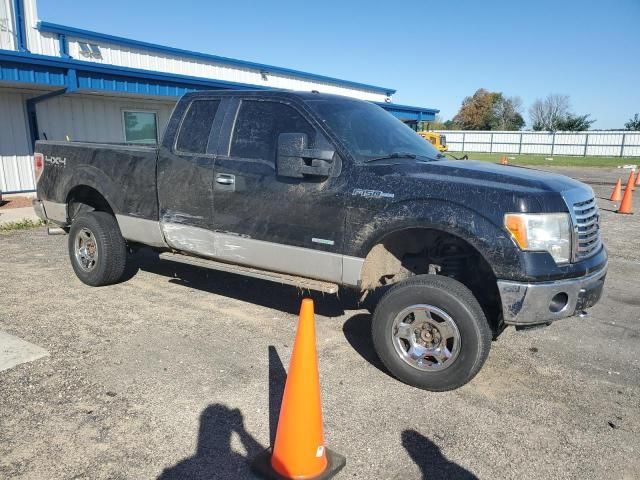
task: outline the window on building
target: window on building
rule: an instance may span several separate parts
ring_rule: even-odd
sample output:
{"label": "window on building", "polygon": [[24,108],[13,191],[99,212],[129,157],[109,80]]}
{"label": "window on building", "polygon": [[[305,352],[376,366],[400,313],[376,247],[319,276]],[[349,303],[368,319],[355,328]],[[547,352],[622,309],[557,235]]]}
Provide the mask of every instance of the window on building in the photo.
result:
{"label": "window on building", "polygon": [[220,100],[196,100],[191,103],[181,125],[180,130],[176,144],[176,149],[181,152],[198,154],[202,154],[206,153],[210,132],[214,118],[220,104]]}
{"label": "window on building", "polygon": [[125,143],[148,144],[157,144],[157,116],[155,112],[141,111],[123,111],[123,127]]}
{"label": "window on building", "polygon": [[89,47],[91,51],[92,57],[97,59],[101,59],[102,57],[101,51],[98,45],[94,44],[89,44]]}
{"label": "window on building", "polygon": [[91,51],[87,43],[81,42],[78,43],[80,49],[80,53],[82,56],[89,57],[91,56]]}
{"label": "window on building", "polygon": [[80,54],[85,57],[89,58],[102,59],[101,51],[98,45],[84,42],[78,42],[80,50]]}
{"label": "window on building", "polygon": [[229,156],[252,159],[262,159],[275,163],[278,137],[280,133],[303,133],[307,134],[310,148],[315,143],[315,130],[296,109],[290,106],[282,103],[266,101],[243,100],[236,121]]}

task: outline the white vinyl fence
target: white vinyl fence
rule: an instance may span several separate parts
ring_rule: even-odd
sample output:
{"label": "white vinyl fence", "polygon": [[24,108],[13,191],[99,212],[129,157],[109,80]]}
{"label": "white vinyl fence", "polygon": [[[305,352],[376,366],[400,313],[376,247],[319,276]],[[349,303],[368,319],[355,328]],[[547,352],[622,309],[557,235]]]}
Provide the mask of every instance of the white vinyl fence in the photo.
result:
{"label": "white vinyl fence", "polygon": [[608,131],[564,132],[525,132],[503,131],[437,131],[445,136],[450,151],[457,152],[477,152],[519,154],[594,156],[612,156],[625,157],[640,156],[640,132]]}

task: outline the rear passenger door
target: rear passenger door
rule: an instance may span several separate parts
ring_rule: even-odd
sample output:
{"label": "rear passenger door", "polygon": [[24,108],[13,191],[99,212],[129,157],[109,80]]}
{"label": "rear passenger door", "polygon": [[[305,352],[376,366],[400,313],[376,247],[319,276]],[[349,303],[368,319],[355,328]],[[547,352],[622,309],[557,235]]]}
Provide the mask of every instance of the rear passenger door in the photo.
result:
{"label": "rear passenger door", "polygon": [[345,212],[342,196],[337,194],[341,181],[339,160],[334,163],[334,172],[328,177],[286,178],[277,176],[276,161],[278,136],[282,133],[306,133],[310,148],[317,146],[332,148],[321,131],[300,107],[281,99],[248,97],[236,100],[234,107],[230,107],[214,168],[214,228],[219,232],[217,256],[222,259],[266,269],[332,281],[340,281],[342,273],[342,247]]}
{"label": "rear passenger door", "polygon": [[201,98],[195,97],[192,101],[179,103],[165,134],[163,143],[159,150],[158,161],[158,196],[160,224],[167,243],[174,248],[198,254],[211,255],[214,251],[212,206],[213,198],[213,166],[219,138],[220,128],[229,99],[221,98]]}

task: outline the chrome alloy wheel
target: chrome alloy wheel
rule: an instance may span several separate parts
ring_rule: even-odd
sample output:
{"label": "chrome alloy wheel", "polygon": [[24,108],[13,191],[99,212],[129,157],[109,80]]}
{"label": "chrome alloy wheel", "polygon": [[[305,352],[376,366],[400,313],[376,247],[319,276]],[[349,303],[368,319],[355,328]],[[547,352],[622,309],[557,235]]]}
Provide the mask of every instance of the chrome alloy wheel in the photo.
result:
{"label": "chrome alloy wheel", "polygon": [[395,317],[392,327],[392,336],[393,344],[397,354],[409,365],[419,370],[426,371],[436,371],[444,369],[451,365],[458,356],[461,345],[461,339],[459,331],[453,319],[446,313],[440,309],[431,305],[419,304],[409,306],[403,310]]}
{"label": "chrome alloy wheel", "polygon": [[78,264],[84,271],[89,272],[95,268],[97,264],[99,254],[96,240],[92,231],[87,228],[83,228],[77,232],[76,237],[74,241],[75,245],[75,257]]}

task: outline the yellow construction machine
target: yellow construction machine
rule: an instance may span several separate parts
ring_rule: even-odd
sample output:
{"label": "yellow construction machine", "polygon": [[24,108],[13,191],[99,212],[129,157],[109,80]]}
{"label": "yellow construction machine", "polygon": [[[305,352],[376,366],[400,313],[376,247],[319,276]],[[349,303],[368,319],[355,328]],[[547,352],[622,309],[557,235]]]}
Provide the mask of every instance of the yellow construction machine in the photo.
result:
{"label": "yellow construction machine", "polygon": [[445,152],[449,150],[446,143],[446,136],[432,131],[419,131],[418,134],[426,140],[430,142],[435,148],[441,152]]}

